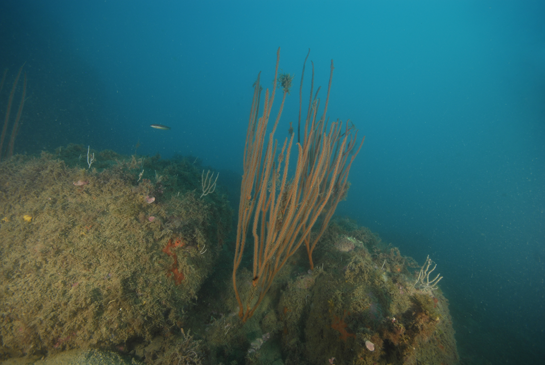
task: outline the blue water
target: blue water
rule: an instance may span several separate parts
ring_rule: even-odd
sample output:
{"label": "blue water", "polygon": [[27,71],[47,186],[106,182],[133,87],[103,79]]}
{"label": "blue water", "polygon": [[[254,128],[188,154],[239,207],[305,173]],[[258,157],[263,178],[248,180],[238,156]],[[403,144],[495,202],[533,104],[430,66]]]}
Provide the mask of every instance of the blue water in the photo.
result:
{"label": "blue water", "polygon": [[[450,301],[460,354],[469,363],[538,363],[545,358],[545,225],[545,2],[539,1],[340,1],[334,5],[332,1],[174,1],[20,0],[0,3],[0,68],[9,67],[12,78],[22,63],[28,76],[27,103],[15,149],[17,153],[32,153],[73,143],[130,154],[140,142],[138,153],[168,157],[177,154],[197,156],[214,168],[242,173],[242,154],[255,77],[262,70],[262,86],[272,86],[277,47],[281,47],[281,70],[295,75],[295,86],[288,99],[277,138],[286,137],[290,121],[296,122],[299,102],[298,91],[302,65],[308,50],[315,67],[315,85],[322,85],[321,95],[324,100],[332,58],[335,66],[328,116],[352,121],[366,137],[365,144],[353,166],[348,200],[339,205],[338,213],[352,217],[422,263],[429,253],[444,277],[441,286]],[[168,124],[170,131],[150,129],[152,123]],[[307,63],[306,90],[309,85],[311,65]]]}

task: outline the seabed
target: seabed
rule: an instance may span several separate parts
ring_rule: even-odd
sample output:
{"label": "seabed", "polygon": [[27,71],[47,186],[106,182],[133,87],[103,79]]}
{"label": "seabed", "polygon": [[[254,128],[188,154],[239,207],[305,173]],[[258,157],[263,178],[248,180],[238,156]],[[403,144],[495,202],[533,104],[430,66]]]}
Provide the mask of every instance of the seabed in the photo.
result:
{"label": "seabed", "polygon": [[[383,364],[458,364],[458,357],[448,302],[438,285],[420,280],[419,275],[425,269],[394,247],[383,242],[376,234],[347,218],[336,218],[330,224],[314,252],[315,269],[310,271],[306,252],[302,250],[292,256],[277,276],[265,299],[247,323],[241,322],[232,284],[234,224],[232,201],[237,201],[236,187],[223,186],[221,176],[213,193],[202,195],[202,180],[205,169],[193,158],[180,157],[165,161],[159,157],[123,156],[111,151],[95,151],[95,162],[89,167],[85,158],[87,149],[77,144],[38,156],[15,156],[0,163],[0,311],[2,315],[0,358],[7,364]],[[249,267],[251,252],[237,273],[240,295],[244,299],[256,294]]]}

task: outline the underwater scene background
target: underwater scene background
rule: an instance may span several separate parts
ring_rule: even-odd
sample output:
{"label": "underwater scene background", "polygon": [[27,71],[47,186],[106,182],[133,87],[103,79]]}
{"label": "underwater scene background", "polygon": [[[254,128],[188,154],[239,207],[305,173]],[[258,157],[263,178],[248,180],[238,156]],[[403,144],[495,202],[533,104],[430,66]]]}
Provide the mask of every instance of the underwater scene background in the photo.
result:
{"label": "underwater scene background", "polygon": [[[0,94],[0,122],[5,129],[0,164],[0,242],[2,253],[2,318],[0,359],[64,355],[75,349],[92,349],[113,363],[127,361],[154,363],[276,363],[340,364],[405,363],[485,364],[540,363],[545,357],[545,283],[545,87],[545,5],[539,1],[359,1],[191,2],[186,1],[21,1],[0,3],[0,70],[5,77]],[[281,145],[297,125],[299,113],[299,87],[306,55],[303,106],[307,107],[312,73],[323,111],[333,58],[334,68],[327,112],[330,120],[351,121],[365,140],[350,169],[350,187],[314,253],[315,269],[310,272],[304,248],[281,270],[255,315],[243,325],[238,317],[232,278],[246,135],[257,73],[264,91],[274,86],[276,53],[281,46],[279,73],[294,76],[275,135]],[[252,296],[252,241],[238,273],[241,295]],[[442,279],[435,290],[416,280],[429,255]],[[218,174],[216,192],[201,196],[206,170]],[[278,93],[271,115],[277,116],[282,96]],[[290,164],[294,168],[298,154],[294,144]],[[10,104],[10,119],[3,123]]]}

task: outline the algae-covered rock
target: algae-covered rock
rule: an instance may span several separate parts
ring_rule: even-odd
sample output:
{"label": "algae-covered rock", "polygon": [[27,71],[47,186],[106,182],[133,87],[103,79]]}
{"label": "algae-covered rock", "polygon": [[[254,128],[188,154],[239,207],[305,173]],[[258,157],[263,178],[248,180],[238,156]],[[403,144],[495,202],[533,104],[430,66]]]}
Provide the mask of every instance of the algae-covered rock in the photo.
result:
{"label": "algae-covered rock", "polygon": [[[402,255],[397,248],[385,244],[367,228],[361,227],[346,219],[339,219],[332,222],[322,237],[314,253],[315,270],[310,271],[308,257],[304,249],[294,255],[277,275],[267,295],[252,317],[244,325],[240,320],[230,278],[214,281],[216,289],[203,297],[203,305],[195,308],[199,315],[193,316],[196,330],[208,346],[211,363],[270,364],[281,359],[284,364],[407,364],[457,364],[458,356],[447,300],[439,288],[432,290],[415,284],[420,267],[413,259]],[[237,272],[237,281],[241,283],[240,290],[242,297],[253,290],[251,271],[245,268]],[[203,320],[207,322],[205,328],[196,329]]]}
{"label": "algae-covered rock", "polygon": [[[240,337],[240,331],[246,330],[248,353],[244,360],[246,364],[257,363],[280,352],[286,364],[406,364],[428,363],[433,364],[457,364],[458,358],[448,303],[439,288],[435,290],[423,290],[414,286],[419,267],[413,259],[401,255],[398,249],[382,243],[379,237],[366,228],[359,227],[349,220],[337,220],[332,223],[323,236],[315,253],[316,268],[312,271],[307,271],[308,260],[304,254],[295,255],[275,279],[275,284],[269,293],[269,298],[246,324],[235,329]],[[270,337],[269,345],[256,349],[252,342],[264,336]],[[239,277],[242,282],[251,282],[251,275],[242,271]],[[227,350],[236,345],[227,338],[224,342]],[[229,350],[233,359],[236,355],[235,351]],[[219,330],[213,327],[209,332]]]}
{"label": "algae-covered rock", "polygon": [[[200,199],[199,190],[187,188],[198,185],[201,171],[194,166],[180,162],[162,162],[140,159],[110,161],[103,170],[90,169],[82,159],[73,158],[70,167],[62,160],[45,153],[39,158],[15,157],[0,164],[0,311],[2,316],[0,358],[54,352],[73,348],[98,347],[120,347],[132,340],[148,340],[175,325],[181,326],[203,282],[211,271],[231,218],[226,198],[217,193]],[[153,166],[145,172],[144,165]],[[174,176],[169,171],[181,172]],[[112,154],[102,153],[102,157]]]}
{"label": "algae-covered rock", "polygon": [[[439,290],[420,290],[415,288],[412,269],[416,267],[414,260],[402,256],[397,249],[383,245],[378,237],[369,234],[367,229],[355,228],[348,230],[337,224],[333,223],[325,237],[318,262],[324,262],[316,276],[314,285],[309,287],[306,293],[300,293],[301,286],[291,285],[284,292],[280,300],[290,311],[283,317],[286,330],[281,334],[287,357],[293,361],[305,361],[310,364],[319,364],[332,358],[336,359],[335,363],[370,364],[415,364],[420,363],[441,364],[456,364],[458,358],[447,300]],[[348,251],[339,247],[352,247]]]}
{"label": "algae-covered rock", "polygon": [[[218,192],[201,197],[200,184],[202,170],[187,160],[164,161],[159,158],[126,158],[110,152],[96,153],[101,158],[91,170],[76,154],[85,150],[70,145],[55,156],[44,154],[39,158],[15,157],[0,164],[0,310],[2,316],[0,355],[2,359],[34,354],[55,356],[57,352],[91,347],[104,350],[96,353],[104,358],[109,350],[149,363],[325,364],[331,361],[337,364],[455,364],[458,360],[448,302],[439,288],[416,284],[420,266],[367,229],[345,218],[333,221],[322,237],[314,253],[315,270],[310,271],[307,254],[303,249],[296,253],[277,274],[269,291],[252,317],[245,324],[240,320],[232,283],[232,257],[228,246],[219,251],[232,221],[227,200]],[[244,297],[257,290],[252,283],[252,272],[246,266],[237,272],[240,294]]]}

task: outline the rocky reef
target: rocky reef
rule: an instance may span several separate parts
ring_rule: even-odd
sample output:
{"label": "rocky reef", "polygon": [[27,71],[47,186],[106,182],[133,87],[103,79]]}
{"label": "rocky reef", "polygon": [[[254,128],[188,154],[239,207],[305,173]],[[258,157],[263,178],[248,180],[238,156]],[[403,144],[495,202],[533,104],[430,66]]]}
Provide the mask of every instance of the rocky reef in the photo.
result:
{"label": "rocky reef", "polygon": [[[98,152],[91,169],[83,158],[87,150],[83,146],[71,145],[54,153],[34,157],[16,156],[0,163],[0,311],[3,323],[0,327],[0,360],[23,357],[28,364],[43,357],[52,364],[60,357],[99,358],[101,364],[127,363],[166,364],[420,364],[457,364],[458,358],[448,303],[437,283],[420,283],[421,266],[370,231],[348,219],[333,219],[314,252],[315,269],[311,271],[304,249],[292,256],[276,277],[267,295],[252,317],[245,324],[240,320],[232,283],[233,248],[232,211],[219,178],[216,192],[201,196],[203,169],[194,159],[180,158],[165,160],[155,157],[121,156],[111,151]],[[250,250],[237,274],[241,297],[253,292]]]}

